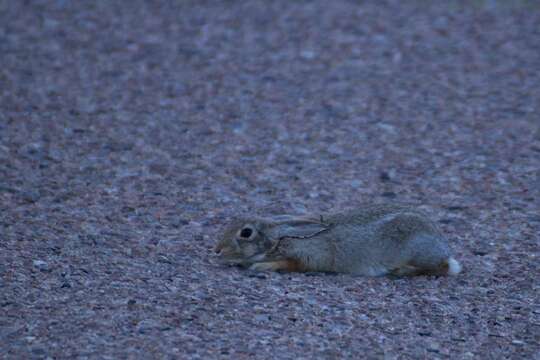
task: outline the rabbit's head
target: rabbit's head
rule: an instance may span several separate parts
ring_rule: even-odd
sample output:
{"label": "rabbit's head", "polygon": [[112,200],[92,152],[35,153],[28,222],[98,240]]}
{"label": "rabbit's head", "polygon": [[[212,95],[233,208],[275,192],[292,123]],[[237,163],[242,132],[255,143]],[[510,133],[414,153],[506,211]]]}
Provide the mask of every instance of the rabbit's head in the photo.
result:
{"label": "rabbit's head", "polygon": [[284,216],[276,216],[276,217],[265,219],[240,219],[235,221],[226,228],[214,249],[226,263],[238,265],[248,266],[254,263],[273,260],[280,260],[280,254],[277,250],[281,240],[289,238],[294,239],[302,239],[314,236],[327,229],[328,225],[324,224],[318,219],[304,217]]}
{"label": "rabbit's head", "polygon": [[265,234],[265,229],[268,227],[266,223],[260,220],[250,219],[241,219],[234,222],[226,228],[221,238],[218,242],[214,249],[217,254],[219,254],[224,261],[231,264],[246,265],[256,262],[260,258],[273,247],[274,243]]}

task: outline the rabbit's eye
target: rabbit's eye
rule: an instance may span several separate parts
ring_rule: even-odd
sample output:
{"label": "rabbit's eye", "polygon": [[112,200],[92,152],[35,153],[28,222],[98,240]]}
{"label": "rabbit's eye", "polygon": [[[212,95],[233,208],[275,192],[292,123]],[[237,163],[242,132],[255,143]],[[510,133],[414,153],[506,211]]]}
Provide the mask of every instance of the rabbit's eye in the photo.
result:
{"label": "rabbit's eye", "polygon": [[253,234],[253,230],[250,228],[243,228],[240,233],[240,236],[243,238],[249,238]]}

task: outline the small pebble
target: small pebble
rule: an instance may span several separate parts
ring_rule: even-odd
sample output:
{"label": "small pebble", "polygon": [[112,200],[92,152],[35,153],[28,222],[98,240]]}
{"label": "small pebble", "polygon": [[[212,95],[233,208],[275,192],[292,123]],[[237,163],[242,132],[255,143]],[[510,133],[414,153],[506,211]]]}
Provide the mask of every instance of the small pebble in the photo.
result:
{"label": "small pebble", "polygon": [[42,260],[34,260],[33,262],[33,266],[39,270],[42,271],[47,271],[49,270],[49,266],[48,263]]}
{"label": "small pebble", "polygon": [[384,182],[387,182],[391,180],[391,179],[388,173],[384,171],[382,171],[379,176],[379,179]]}

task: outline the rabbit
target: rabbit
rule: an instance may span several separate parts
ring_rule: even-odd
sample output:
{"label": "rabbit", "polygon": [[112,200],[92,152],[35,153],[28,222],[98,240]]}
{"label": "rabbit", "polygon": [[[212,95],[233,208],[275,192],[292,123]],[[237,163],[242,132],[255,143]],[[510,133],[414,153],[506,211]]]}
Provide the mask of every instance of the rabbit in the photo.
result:
{"label": "rabbit", "polygon": [[266,218],[244,218],[233,221],[226,229],[214,249],[223,262],[259,271],[317,272],[347,273],[365,276],[372,276],[457,275],[462,268],[459,262],[452,257],[447,241],[435,225],[425,214],[406,205],[391,205],[380,204],[361,207],[353,210],[328,215],[308,216],[293,216],[285,215]]}

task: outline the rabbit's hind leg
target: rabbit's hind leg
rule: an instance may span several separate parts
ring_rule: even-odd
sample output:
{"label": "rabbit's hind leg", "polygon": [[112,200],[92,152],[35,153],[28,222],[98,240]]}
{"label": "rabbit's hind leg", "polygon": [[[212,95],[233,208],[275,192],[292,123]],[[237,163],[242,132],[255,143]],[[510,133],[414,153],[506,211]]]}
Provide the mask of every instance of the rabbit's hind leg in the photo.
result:
{"label": "rabbit's hind leg", "polygon": [[417,269],[416,272],[419,275],[447,275],[452,272],[450,260],[450,250],[445,239],[436,235],[418,234],[409,243],[412,255],[408,265],[409,265]]}
{"label": "rabbit's hind leg", "polygon": [[420,267],[409,264],[403,266],[392,270],[389,273],[390,276],[395,277],[401,277],[424,276],[443,276],[448,275],[449,271],[448,262],[442,263],[437,267]]}
{"label": "rabbit's hind leg", "polygon": [[455,259],[450,256],[450,251],[445,239],[435,235],[419,234],[409,241],[408,246],[409,260],[403,265],[391,271],[391,274],[395,276],[407,276],[428,275],[437,276],[454,275],[460,272],[461,266]]}
{"label": "rabbit's hind leg", "polygon": [[410,265],[405,265],[391,270],[387,274],[392,277],[403,277],[420,275],[419,271],[418,273],[418,268],[415,267]]}

